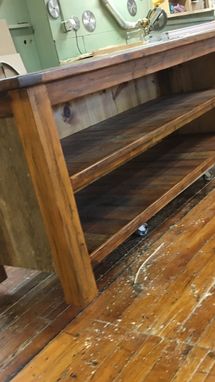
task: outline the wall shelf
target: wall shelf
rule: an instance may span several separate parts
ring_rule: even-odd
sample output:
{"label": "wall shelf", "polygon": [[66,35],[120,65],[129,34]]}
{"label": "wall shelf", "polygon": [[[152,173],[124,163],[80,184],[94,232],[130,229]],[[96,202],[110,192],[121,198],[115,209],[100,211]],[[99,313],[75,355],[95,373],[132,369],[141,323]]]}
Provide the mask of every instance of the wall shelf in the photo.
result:
{"label": "wall shelf", "polygon": [[[210,0],[178,0],[180,1],[174,0],[164,0],[164,1],[161,5],[165,10],[170,18],[173,17],[181,16],[190,15],[203,12],[206,11],[213,10],[213,9],[210,4]],[[180,12],[171,13],[170,10],[170,3],[172,6],[176,6],[180,5],[184,7],[184,11]]]}
{"label": "wall shelf", "polygon": [[33,25],[32,25],[29,23],[22,23],[18,24],[15,24],[9,25],[9,29],[11,30],[26,29],[33,29]]}
{"label": "wall shelf", "polygon": [[192,11],[183,12],[170,14],[168,15],[168,19],[171,19],[181,17],[193,15],[196,16],[194,15],[198,16],[200,14],[205,13],[209,13],[214,12],[214,8],[203,8],[205,9],[200,9]]}

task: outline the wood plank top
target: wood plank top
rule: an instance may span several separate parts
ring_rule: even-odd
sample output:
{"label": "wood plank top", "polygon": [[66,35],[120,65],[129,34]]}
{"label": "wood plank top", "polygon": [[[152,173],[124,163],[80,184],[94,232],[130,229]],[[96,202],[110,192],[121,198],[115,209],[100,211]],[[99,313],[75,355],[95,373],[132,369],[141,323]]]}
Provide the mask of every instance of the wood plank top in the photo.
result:
{"label": "wood plank top", "polygon": [[74,190],[79,190],[105,174],[106,174],[137,155],[151,147],[173,132],[215,107],[215,89],[206,91],[161,98],[147,103],[131,109],[116,116],[74,134],[66,138],[61,141],[68,168],[71,178]]}
{"label": "wood plank top", "polygon": [[[125,49],[124,51],[116,52],[110,55],[100,57],[90,58],[85,60],[60,67],[37,72],[8,79],[4,79],[0,81],[0,92],[17,89],[18,88],[24,88],[44,83],[56,82],[57,81],[82,74],[100,70],[127,62],[132,61],[166,52],[168,54],[169,51],[181,47],[187,48],[189,52],[189,59],[199,57],[205,54],[204,52],[200,50],[192,58],[192,49],[190,45],[201,42],[205,45],[207,40],[211,40],[212,43],[215,38],[215,22],[211,22],[204,25],[204,31],[188,36],[163,42],[140,46]],[[215,46],[210,43],[210,50],[211,52],[215,50]],[[52,102],[56,102],[55,98]]]}
{"label": "wood plank top", "polygon": [[200,135],[172,136],[168,138],[163,142],[134,159],[123,166],[77,193],[76,197],[78,208],[88,247],[93,262],[99,262],[109,253],[120,244],[135,231],[138,227],[150,218],[173,199],[200,176],[215,163],[215,136],[212,134],[198,134]]}

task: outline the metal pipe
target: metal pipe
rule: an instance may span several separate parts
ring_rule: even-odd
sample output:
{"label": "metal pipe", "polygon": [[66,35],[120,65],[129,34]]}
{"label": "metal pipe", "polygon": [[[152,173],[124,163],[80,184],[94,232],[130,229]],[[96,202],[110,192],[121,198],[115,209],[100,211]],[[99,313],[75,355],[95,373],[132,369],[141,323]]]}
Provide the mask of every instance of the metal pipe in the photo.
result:
{"label": "metal pipe", "polygon": [[126,21],[115,7],[111,4],[109,0],[101,0],[103,4],[109,11],[115,19],[121,28],[125,30],[130,30],[139,29],[143,27],[144,21],[148,22],[147,21],[147,19],[139,20],[135,22]]}

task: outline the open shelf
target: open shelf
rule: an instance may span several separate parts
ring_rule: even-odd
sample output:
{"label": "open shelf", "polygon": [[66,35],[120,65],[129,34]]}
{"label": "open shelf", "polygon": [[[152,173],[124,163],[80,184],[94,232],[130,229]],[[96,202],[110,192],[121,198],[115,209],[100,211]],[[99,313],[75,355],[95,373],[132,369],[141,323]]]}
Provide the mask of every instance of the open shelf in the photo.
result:
{"label": "open shelf", "polygon": [[176,13],[172,13],[168,15],[168,19],[173,18],[181,17],[186,16],[194,15],[194,16],[202,13],[206,13],[213,12],[213,8],[203,8],[195,10],[194,10],[182,12]]}
{"label": "open shelf", "polygon": [[99,180],[95,182],[76,194],[76,198],[79,212],[89,251],[93,263],[99,262],[108,254],[134,232],[139,226],[145,222],[173,199],[207,170],[215,164],[215,134],[179,135],[173,134],[161,143]]}
{"label": "open shelf", "polygon": [[[184,15],[191,14],[189,15],[195,14],[198,12],[202,12],[212,10],[214,9],[212,8],[209,0],[164,0],[164,1],[161,5],[162,8],[167,12],[168,16],[168,17],[172,15],[180,15],[178,16]],[[184,7],[184,11],[179,12],[179,8],[177,11],[178,5],[180,5]],[[170,8],[174,7],[175,5],[176,7],[175,13],[170,13],[172,10],[172,8],[170,12]]]}
{"label": "open shelf", "polygon": [[205,91],[178,95],[158,99],[139,106],[122,113],[118,115],[65,138],[61,142],[72,182],[74,191],[80,190],[88,185],[134,157],[148,149],[176,130],[215,107],[215,89]]}

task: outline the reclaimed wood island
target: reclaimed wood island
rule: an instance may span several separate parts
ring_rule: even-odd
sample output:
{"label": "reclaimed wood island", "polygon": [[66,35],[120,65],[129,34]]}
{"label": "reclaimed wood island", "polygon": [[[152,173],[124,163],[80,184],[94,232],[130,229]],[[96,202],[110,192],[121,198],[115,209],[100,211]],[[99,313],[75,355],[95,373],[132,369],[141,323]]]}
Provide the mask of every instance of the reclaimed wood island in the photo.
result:
{"label": "reclaimed wood island", "polygon": [[1,276],[5,278],[4,265],[37,269],[44,271],[56,271],[62,284],[66,301],[77,306],[84,307],[96,297],[97,289],[93,269],[100,262],[145,222],[215,164],[215,76],[214,72],[215,54],[215,23],[205,24],[204,32],[155,44],[139,46],[81,61],[62,67],[0,81],[0,252]]}

